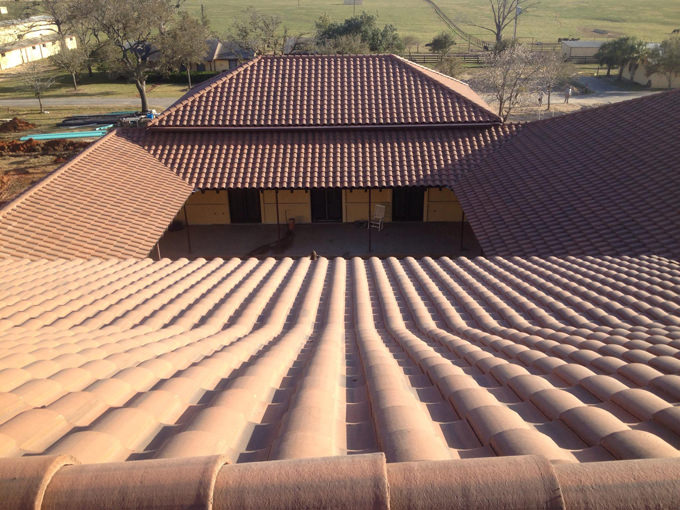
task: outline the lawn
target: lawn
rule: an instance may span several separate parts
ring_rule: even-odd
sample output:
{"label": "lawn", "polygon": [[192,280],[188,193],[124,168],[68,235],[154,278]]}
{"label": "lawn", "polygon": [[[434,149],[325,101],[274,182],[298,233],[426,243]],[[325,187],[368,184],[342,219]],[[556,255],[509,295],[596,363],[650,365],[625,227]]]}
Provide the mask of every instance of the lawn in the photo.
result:
{"label": "lawn", "polygon": [[[673,29],[680,28],[677,0],[652,0],[645,2],[633,0],[542,0],[519,19],[518,37],[548,42],[556,41],[558,37],[603,38],[607,34],[597,34],[592,30],[605,30],[612,36],[623,34],[636,36],[648,41],[659,41],[668,36]],[[344,5],[343,0],[265,0],[253,0],[246,3],[241,0],[187,0],[186,7],[197,15],[203,3],[213,29],[221,34],[228,30],[231,20],[247,6],[252,6],[262,12],[279,15],[292,34],[313,33],[315,20],[325,12],[333,20],[339,21],[351,16],[353,11],[353,5]],[[363,11],[378,15],[379,24],[392,23],[398,28],[400,34],[415,36],[420,42],[421,47],[437,33],[445,29],[444,25],[429,5],[423,0],[363,0],[363,5],[356,5],[356,13]],[[489,34],[474,25],[488,25],[489,9],[487,0],[435,0],[442,10],[455,22],[470,33],[490,40]]]}
{"label": "lawn", "polygon": [[[80,78],[78,90],[74,90],[70,75],[59,74],[56,70],[46,67],[45,74],[56,77],[54,85],[43,95],[47,97],[86,98],[120,98],[139,97],[135,85],[124,80],[110,80],[105,73],[95,73],[93,77],[89,77],[85,72]],[[0,99],[34,98],[32,92],[25,87],[18,78],[15,70],[8,70],[0,74]],[[187,89],[186,85],[164,83],[162,84],[147,84],[147,93],[150,99],[157,98],[176,98],[185,93]]]}

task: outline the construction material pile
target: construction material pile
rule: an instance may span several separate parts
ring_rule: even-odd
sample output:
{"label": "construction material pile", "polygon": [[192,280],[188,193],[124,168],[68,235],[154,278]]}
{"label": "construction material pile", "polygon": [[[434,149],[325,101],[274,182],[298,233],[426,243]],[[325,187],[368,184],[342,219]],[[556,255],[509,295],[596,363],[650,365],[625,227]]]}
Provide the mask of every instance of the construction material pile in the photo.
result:
{"label": "construction material pile", "polygon": [[0,132],[17,132],[26,131],[31,129],[35,129],[37,126],[22,119],[15,117],[10,120],[0,125]]}

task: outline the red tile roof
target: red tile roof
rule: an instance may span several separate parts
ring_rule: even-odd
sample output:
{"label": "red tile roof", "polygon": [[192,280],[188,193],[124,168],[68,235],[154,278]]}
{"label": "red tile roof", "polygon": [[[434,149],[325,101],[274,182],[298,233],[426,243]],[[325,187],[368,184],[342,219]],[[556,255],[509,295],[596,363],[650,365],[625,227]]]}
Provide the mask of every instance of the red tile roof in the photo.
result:
{"label": "red tile roof", "polygon": [[619,510],[674,509],[677,505],[677,495],[680,488],[680,462],[677,458],[578,464],[552,464],[537,456],[518,456],[499,458],[390,463],[380,453],[339,457],[302,459],[230,465],[220,456],[79,465],[67,456],[25,458],[0,462],[0,488],[8,508],[24,509],[67,510],[96,508],[102,510],[136,509],[183,510],[189,507],[226,510],[292,509],[322,508],[332,510],[357,510],[361,509],[404,510],[448,509],[491,510],[500,508],[573,510],[582,509]]}
{"label": "red tile roof", "polygon": [[39,258],[78,257],[145,257],[191,193],[192,188],[137,145],[131,142],[118,130],[106,136],[0,210],[0,256]]}
{"label": "red tile roof", "polygon": [[517,125],[508,124],[485,127],[445,129],[336,130],[244,132],[146,132],[138,141],[155,157],[196,188],[270,188],[450,186],[456,177],[479,161],[484,151],[496,146],[517,130]]}
{"label": "red tile roof", "polygon": [[[556,462],[587,462],[619,459],[677,457],[680,440],[680,265],[661,257],[479,258],[473,259],[380,259],[185,260],[0,260],[0,457],[70,454],[84,464],[219,455],[231,463],[383,452],[390,463],[531,454]],[[134,461],[128,469],[145,469]]]}
{"label": "red tile roof", "polygon": [[680,118],[680,91],[673,91],[528,124],[513,138],[493,153],[477,168],[462,175],[454,187],[479,241],[487,254],[520,255],[640,254],[653,253],[680,259],[680,138],[677,131]]}
{"label": "red tile roof", "polygon": [[193,89],[160,115],[151,125],[161,127],[190,128],[202,127],[219,128],[348,126],[384,125],[410,125],[499,123],[500,119],[476,93],[464,83],[418,66],[393,55],[331,56],[262,56]]}

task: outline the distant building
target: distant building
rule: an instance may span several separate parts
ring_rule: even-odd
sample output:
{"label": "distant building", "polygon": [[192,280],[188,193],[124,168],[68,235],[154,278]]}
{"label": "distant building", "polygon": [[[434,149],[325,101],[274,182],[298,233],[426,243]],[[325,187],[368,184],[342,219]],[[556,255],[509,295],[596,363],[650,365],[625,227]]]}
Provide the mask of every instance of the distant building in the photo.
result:
{"label": "distant building", "polygon": [[598,41],[593,41],[576,40],[572,41],[561,41],[561,50],[562,56],[566,59],[575,59],[592,57],[596,54],[600,47],[605,41],[600,40]]}
{"label": "distant building", "polygon": [[194,70],[201,71],[217,71],[219,72],[233,69],[242,63],[253,58],[255,53],[251,50],[243,49],[238,44],[231,42],[224,42],[214,38],[207,40],[208,50],[203,63],[194,66]]}
{"label": "distant building", "polygon": [[[12,68],[30,62],[42,60],[62,51],[56,26],[51,17],[42,15],[18,20],[11,20],[0,22],[0,70]],[[70,49],[77,48],[77,43],[75,37],[69,35],[65,40],[66,46]]]}

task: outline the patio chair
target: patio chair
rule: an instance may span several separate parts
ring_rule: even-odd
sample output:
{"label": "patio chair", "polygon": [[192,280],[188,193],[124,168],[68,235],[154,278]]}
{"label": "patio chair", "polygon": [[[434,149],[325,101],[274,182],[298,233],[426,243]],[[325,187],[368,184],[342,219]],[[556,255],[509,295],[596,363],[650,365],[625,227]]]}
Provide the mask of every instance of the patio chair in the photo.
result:
{"label": "patio chair", "polygon": [[382,204],[376,204],[373,216],[369,221],[368,228],[375,228],[382,231],[386,207]]}

